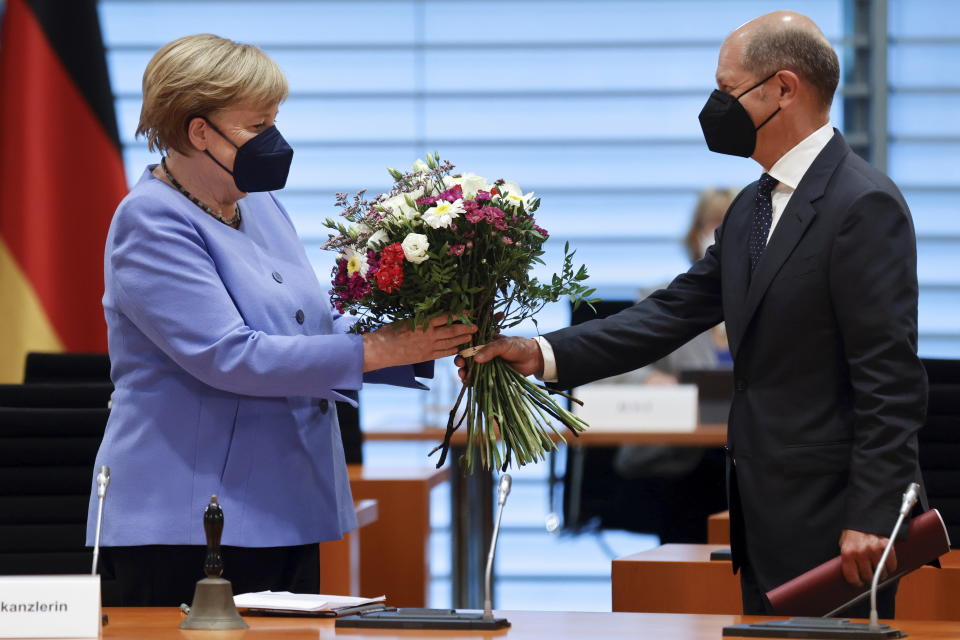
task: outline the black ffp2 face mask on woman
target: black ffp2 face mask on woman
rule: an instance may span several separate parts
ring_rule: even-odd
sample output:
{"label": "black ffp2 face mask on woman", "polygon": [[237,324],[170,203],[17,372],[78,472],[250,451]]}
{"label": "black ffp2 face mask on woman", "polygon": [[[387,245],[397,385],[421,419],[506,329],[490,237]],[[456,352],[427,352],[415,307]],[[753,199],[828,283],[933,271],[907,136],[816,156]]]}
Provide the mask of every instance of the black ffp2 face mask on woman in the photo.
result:
{"label": "black ffp2 face mask on woman", "polygon": [[233,172],[215,158],[207,149],[203,152],[233,177],[235,184],[240,191],[248,193],[279,190],[285,186],[294,152],[275,126],[271,126],[253,137],[241,146],[237,145],[206,118],[204,119],[210,127],[237,149]]}
{"label": "black ffp2 face mask on woman", "polygon": [[736,96],[714,89],[699,115],[699,119],[708,148],[713,152],[743,157],[751,157],[755,151],[756,141],[756,132],[766,124],[780,111],[780,106],[756,128],[749,114],[740,102],[740,98],[775,76],[775,72]]}

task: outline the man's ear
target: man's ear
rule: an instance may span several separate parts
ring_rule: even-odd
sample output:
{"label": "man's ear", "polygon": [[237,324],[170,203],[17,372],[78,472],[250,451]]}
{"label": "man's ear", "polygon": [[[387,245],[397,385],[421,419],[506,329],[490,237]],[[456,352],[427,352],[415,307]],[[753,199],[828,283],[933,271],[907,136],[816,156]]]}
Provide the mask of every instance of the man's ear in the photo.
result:
{"label": "man's ear", "polygon": [[201,152],[207,149],[208,143],[208,137],[211,131],[210,127],[204,118],[197,116],[190,118],[187,127],[188,138],[193,147]]}
{"label": "man's ear", "polygon": [[801,82],[799,76],[792,71],[786,70],[780,70],[773,79],[773,86],[777,92],[778,103],[781,108],[787,107],[798,99],[798,93]]}

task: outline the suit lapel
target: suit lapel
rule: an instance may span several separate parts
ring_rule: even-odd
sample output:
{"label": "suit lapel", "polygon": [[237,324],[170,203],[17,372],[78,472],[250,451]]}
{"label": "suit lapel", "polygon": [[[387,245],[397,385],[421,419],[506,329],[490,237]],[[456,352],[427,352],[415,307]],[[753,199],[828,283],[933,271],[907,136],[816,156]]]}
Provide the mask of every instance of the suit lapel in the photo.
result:
{"label": "suit lapel", "polygon": [[749,237],[757,185],[750,185],[737,203],[736,208],[727,213],[724,224],[723,251],[723,285],[726,329],[728,334],[731,351],[735,353],[745,325],[744,310],[750,278],[749,255]]}
{"label": "suit lapel", "polygon": [[807,171],[787,205],[749,282],[737,339],[738,344],[772,281],[792,252],[817,214],[817,210],[813,204],[823,196],[828,182],[843,157],[849,152],[849,148],[840,133],[835,131],[834,136]]}

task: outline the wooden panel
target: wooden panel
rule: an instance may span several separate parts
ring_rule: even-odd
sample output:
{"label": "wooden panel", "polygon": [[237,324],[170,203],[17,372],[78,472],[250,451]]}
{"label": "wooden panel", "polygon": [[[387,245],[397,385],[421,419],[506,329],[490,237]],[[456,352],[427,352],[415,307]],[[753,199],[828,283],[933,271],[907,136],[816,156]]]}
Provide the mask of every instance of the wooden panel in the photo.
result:
{"label": "wooden panel", "polygon": [[360,543],[363,528],[377,520],[378,514],[378,505],[376,500],[363,500],[356,503],[357,529],[346,534],[342,539],[319,543],[320,563],[320,593],[335,595],[361,596],[360,573],[361,554]]}
{"label": "wooden panel", "polygon": [[712,515],[708,517],[707,530],[707,544],[730,545],[730,532],[729,511],[724,511]]}
{"label": "wooden panel", "polygon": [[742,610],[739,578],[733,575],[730,561],[709,562],[709,553],[722,545],[692,545],[668,544],[649,551],[614,560],[612,567],[612,611],[635,612],[726,614],[739,614]]}
{"label": "wooden panel", "polygon": [[[638,612],[735,614],[741,612],[739,578],[733,575],[730,561],[709,561],[709,552],[728,545],[694,545],[670,544],[615,560],[612,567],[613,611]],[[897,619],[930,620],[960,620],[960,550],[954,550],[941,559],[942,569],[924,567],[901,579],[897,600]]]}
{"label": "wooden panel", "polygon": [[359,500],[370,499],[378,500],[379,519],[364,529],[360,542],[360,595],[371,597],[386,595],[391,605],[403,607],[426,607],[430,574],[428,550],[430,527],[430,489],[449,478],[449,469],[421,468],[408,468],[388,469],[349,465],[350,480],[354,498]]}

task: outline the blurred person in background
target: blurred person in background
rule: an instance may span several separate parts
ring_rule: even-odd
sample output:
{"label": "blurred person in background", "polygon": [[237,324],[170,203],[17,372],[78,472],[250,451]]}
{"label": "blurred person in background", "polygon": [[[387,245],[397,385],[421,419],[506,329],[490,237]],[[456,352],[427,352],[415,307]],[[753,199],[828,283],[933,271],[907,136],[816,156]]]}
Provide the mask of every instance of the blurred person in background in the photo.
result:
{"label": "blurred person in background", "polygon": [[[712,369],[732,365],[724,325],[720,323],[692,340],[664,358],[652,364],[647,383],[677,384],[680,371],[695,369]],[[714,244],[716,230],[721,224],[728,209],[738,194],[738,190],[731,187],[703,189],[699,194],[689,227],[683,239],[684,247],[692,265],[703,258],[708,248]],[[646,297],[662,286],[642,292],[641,299]]]}
{"label": "blurred person in background", "polygon": [[[275,126],[279,105],[288,95],[286,78],[274,61],[256,47],[205,34],[182,37],[160,48],[143,75],[143,104],[137,133],[164,155],[159,165],[149,165],[114,214],[105,249],[103,298],[113,379],[112,410],[95,466],[109,465],[113,479],[103,518],[103,572],[118,581],[120,606],[175,606],[190,600],[204,563],[203,510],[215,493],[226,515],[222,539],[226,575],[236,592],[269,591],[319,592],[318,541],[337,539],[357,525],[334,403],[372,381],[423,389],[414,376],[432,376],[432,359],[453,354],[474,329],[437,320],[425,331],[388,326],[365,335],[347,334],[353,320],[334,311],[286,211],[272,192],[284,187],[294,153]],[[88,521],[88,543],[92,543],[98,505],[94,483]]]}
{"label": "blurred person in background", "polygon": [[[707,448],[660,445],[623,445],[617,449],[612,462],[614,471],[625,480],[634,482],[624,492],[629,502],[626,506],[643,514],[638,519],[645,531],[656,533],[663,543],[706,543],[706,520],[709,515],[726,508],[725,492],[723,488],[723,455]],[[691,340],[660,360],[635,371],[603,380],[609,383],[635,383],[676,385],[681,372],[687,370],[705,370],[731,366],[731,362],[724,329],[721,323]],[[714,242],[715,234],[738,191],[732,188],[710,188],[700,191],[687,232],[683,236],[684,248],[692,264],[701,259]],[[657,287],[641,292],[640,301],[661,287]]]}

